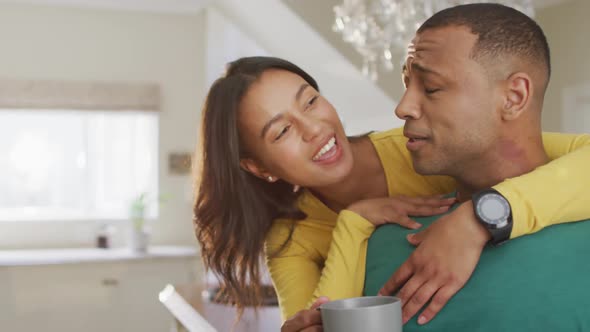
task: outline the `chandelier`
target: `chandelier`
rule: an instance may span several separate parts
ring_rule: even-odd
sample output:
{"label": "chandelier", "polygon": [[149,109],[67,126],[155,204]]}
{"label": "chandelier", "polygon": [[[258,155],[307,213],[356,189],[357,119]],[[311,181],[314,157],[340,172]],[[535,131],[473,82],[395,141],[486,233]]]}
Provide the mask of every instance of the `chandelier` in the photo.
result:
{"label": "chandelier", "polygon": [[[480,2],[485,1],[447,0],[344,0],[343,3],[334,7],[335,19],[333,30],[337,32],[341,32],[344,40],[352,44],[361,55],[363,59],[363,73],[375,82],[378,75],[378,68],[382,68],[388,71],[394,70],[393,58],[399,59],[405,56],[406,49],[415,32],[426,19],[442,9],[461,4]],[[496,2],[512,7],[532,17],[534,12],[531,0],[506,0]]]}

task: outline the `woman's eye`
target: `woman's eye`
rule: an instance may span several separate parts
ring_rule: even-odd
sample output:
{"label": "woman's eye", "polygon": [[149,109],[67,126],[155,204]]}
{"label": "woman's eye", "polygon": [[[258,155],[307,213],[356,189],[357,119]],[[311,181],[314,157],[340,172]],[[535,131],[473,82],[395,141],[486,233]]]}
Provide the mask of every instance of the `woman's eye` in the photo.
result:
{"label": "woman's eye", "polygon": [[437,92],[441,90],[439,89],[431,89],[425,88],[426,95],[427,94],[432,94]]}
{"label": "woman's eye", "polygon": [[278,140],[286,134],[290,128],[290,124],[289,126],[284,127],[279,134],[275,139],[274,141],[277,141]]}
{"label": "woman's eye", "polygon": [[306,106],[306,108],[311,107],[316,101],[318,97],[319,96],[315,96],[309,100]]}

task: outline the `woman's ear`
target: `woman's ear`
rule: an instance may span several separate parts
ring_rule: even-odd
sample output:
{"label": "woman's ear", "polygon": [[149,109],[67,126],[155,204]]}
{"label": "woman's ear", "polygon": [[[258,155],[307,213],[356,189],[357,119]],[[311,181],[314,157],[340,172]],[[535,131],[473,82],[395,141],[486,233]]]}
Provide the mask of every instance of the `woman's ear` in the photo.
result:
{"label": "woman's ear", "polygon": [[241,158],[240,161],[240,166],[241,168],[257,177],[269,182],[274,182],[278,180],[278,178],[274,176],[267,171],[260,165],[255,161],[249,158]]}
{"label": "woman's ear", "polygon": [[518,72],[511,75],[506,81],[504,101],[502,109],[502,119],[508,121],[514,120],[521,116],[528,107],[531,100],[533,86],[531,77],[527,74],[522,72]]}

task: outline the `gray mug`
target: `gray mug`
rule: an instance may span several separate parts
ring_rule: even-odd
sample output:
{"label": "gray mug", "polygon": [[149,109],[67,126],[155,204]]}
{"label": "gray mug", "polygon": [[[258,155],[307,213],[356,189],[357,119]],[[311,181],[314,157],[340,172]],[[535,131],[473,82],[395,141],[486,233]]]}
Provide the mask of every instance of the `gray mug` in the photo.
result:
{"label": "gray mug", "polygon": [[321,312],[322,322],[324,332],[357,332],[361,331],[380,332],[402,332],[401,302],[398,298],[390,296],[372,296],[370,297],[358,297],[334,301],[323,304],[319,307]]}

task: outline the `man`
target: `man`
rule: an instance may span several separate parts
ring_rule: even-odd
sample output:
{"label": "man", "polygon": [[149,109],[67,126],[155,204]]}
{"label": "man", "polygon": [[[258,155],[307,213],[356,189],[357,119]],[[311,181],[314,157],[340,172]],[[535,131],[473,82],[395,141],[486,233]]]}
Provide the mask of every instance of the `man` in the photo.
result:
{"label": "man", "polygon": [[[457,223],[457,227],[472,227],[471,233],[479,235],[468,239],[473,251],[444,251],[454,259],[447,265],[423,265],[419,273],[412,271],[412,264],[423,261],[422,257],[436,255],[437,242],[452,242],[453,236],[444,217],[434,222],[432,218],[417,219],[422,225],[430,225],[426,230],[415,235],[396,226],[381,226],[369,240],[366,269],[365,295],[388,294],[401,288],[400,297],[409,300],[404,303],[404,320],[409,322],[403,330],[437,331],[558,331],[590,329],[590,264],[584,264],[590,251],[590,223],[574,223],[552,227],[534,236],[515,239],[502,246],[488,248],[479,256],[486,243],[493,237],[510,229],[510,209],[506,200],[488,188],[506,179],[526,173],[548,162],[541,139],[541,109],[550,74],[549,49],[544,34],[538,25],[525,15],[511,8],[495,4],[472,4],[445,9],[427,20],[417,32],[406,65],[405,79],[407,90],[395,111],[398,117],[406,120],[404,133],[409,139],[408,146],[415,169],[423,175],[446,175],[454,177],[458,183],[457,198],[462,202],[472,199],[480,223]],[[440,269],[452,271],[435,282],[428,278]],[[443,311],[433,320],[434,316],[464,284],[463,289],[450,300]],[[411,317],[430,300],[426,310],[410,321]],[[479,258],[478,267],[467,282]],[[450,264],[462,260],[467,264]],[[415,252],[412,245],[419,245]]]}

